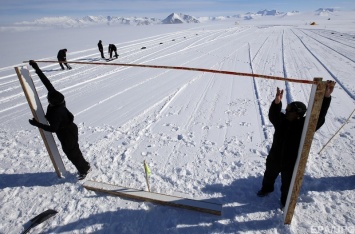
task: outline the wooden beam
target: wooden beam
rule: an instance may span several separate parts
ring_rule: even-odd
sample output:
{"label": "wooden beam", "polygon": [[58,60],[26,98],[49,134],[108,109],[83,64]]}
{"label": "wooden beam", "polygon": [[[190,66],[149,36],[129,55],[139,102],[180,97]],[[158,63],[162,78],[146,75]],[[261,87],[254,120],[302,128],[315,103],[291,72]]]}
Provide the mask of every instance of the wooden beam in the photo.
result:
{"label": "wooden beam", "polygon": [[[31,75],[26,65],[21,67],[15,67],[16,72],[22,88],[34,118],[38,121],[42,123],[47,123],[45,116],[44,111],[34,84]],[[58,177],[62,177],[66,172],[66,170],[59,152],[55,141],[52,133],[45,131],[40,128],[38,128],[39,131],[44,143],[56,173]]]}
{"label": "wooden beam", "polygon": [[316,83],[312,88],[310,99],[308,106],[308,109],[303,129],[297,160],[295,165],[291,182],[286,203],[284,211],[284,223],[289,224],[291,223],[298,197],[302,184],[308,158],[313,139],[321,108],[325,92],[326,82],[322,82],[322,78],[313,78]]}
{"label": "wooden beam", "polygon": [[[70,61],[66,61],[67,63],[78,64],[96,65],[115,66],[125,66],[134,67],[155,68],[170,69],[181,70],[196,71],[212,73],[232,75],[239,76],[243,76],[255,78],[262,78],[276,80],[286,81],[298,83],[310,84],[314,84],[314,82],[313,81],[298,79],[300,78],[289,78],[273,76],[268,75],[256,74],[245,73],[229,71],[222,70],[218,70],[202,68],[185,67],[177,66],[168,66],[158,65],[138,64],[134,64],[114,63],[92,62]],[[58,63],[58,61],[37,60],[34,62],[41,63]],[[28,63],[28,61],[23,61],[23,63]]]}
{"label": "wooden beam", "polygon": [[83,185],[86,189],[101,192],[107,193],[118,196],[133,199],[146,201],[159,204],[164,205],[182,208],[188,209],[211,214],[216,215],[221,215],[222,205],[220,204],[205,201],[201,200],[195,200],[179,197],[168,195],[150,192],[129,188],[122,187],[117,185],[113,185],[105,183],[87,180]]}

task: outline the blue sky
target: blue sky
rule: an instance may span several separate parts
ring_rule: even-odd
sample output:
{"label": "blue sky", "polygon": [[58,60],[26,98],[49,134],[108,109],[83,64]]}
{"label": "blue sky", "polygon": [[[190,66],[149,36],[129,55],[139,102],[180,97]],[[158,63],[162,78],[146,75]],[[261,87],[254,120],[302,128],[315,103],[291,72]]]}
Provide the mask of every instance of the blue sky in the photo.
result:
{"label": "blue sky", "polygon": [[201,16],[208,16],[231,15],[239,13],[254,12],[264,9],[273,9],[285,12],[294,10],[303,11],[313,11],[319,8],[336,8],[340,10],[355,10],[355,0],[145,0],[147,1],[139,0],[0,0],[0,24],[18,22],[26,20],[30,21],[41,17],[62,16],[68,16],[78,18],[88,15],[119,16],[141,16],[163,18],[174,12],[187,14],[198,17]]}

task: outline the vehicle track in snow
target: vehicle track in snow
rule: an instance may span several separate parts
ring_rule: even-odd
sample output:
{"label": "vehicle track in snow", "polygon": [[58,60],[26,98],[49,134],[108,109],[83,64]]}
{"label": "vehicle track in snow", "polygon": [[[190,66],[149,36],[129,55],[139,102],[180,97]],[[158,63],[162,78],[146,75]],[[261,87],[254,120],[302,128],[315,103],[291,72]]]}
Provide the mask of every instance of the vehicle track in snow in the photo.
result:
{"label": "vehicle track in snow", "polygon": [[[318,38],[315,37],[310,35],[309,30],[300,30],[302,33],[316,41],[320,44],[338,54],[346,58],[352,62],[355,62],[355,46],[348,45],[337,41],[340,45],[339,47],[335,47],[333,43],[332,46],[328,46],[327,43],[322,41],[319,37],[323,37],[321,35],[317,34]],[[344,50],[340,52],[339,51],[339,50]],[[352,56],[349,56],[350,54]],[[333,41],[335,41],[334,39]],[[347,55],[348,53],[349,55]]]}
{"label": "vehicle track in snow", "polygon": [[[291,31],[295,34],[306,49],[319,63],[328,73],[337,83],[339,85],[340,85],[349,96],[351,98],[355,101],[355,90],[351,90],[351,86],[346,84],[337,76],[333,70],[332,65],[328,63],[328,60],[324,60],[321,56],[318,55],[316,51],[312,51],[309,47],[305,41],[306,40],[302,38],[293,30]],[[335,57],[340,55],[344,58],[347,59],[349,58],[345,57],[341,54],[332,50],[328,49],[328,54]],[[324,52],[322,53],[325,54],[327,53],[323,51],[327,48],[327,47],[320,45],[317,43],[313,43],[314,47],[312,48],[323,47],[319,49]],[[351,66],[350,64],[349,67],[348,71],[352,71],[353,70],[354,62]]]}
{"label": "vehicle track in snow", "polygon": [[[287,78],[285,73],[286,71],[284,65],[281,67],[277,67],[276,64],[284,64],[283,47],[283,30],[279,29],[273,29],[272,32],[268,32],[268,34],[259,39],[263,42],[257,45],[257,47],[253,55],[253,47],[251,43],[249,46],[249,54],[250,64],[253,73],[262,74],[267,74],[274,75],[275,73],[279,76]],[[269,103],[273,100],[276,91],[276,87],[282,88],[281,81],[276,81],[272,80],[262,79],[253,78],[254,94],[256,98],[258,106],[258,111],[260,116],[260,120],[261,132],[263,132],[263,138],[266,142],[270,137],[270,125],[268,117]],[[280,44],[280,51],[271,51],[270,48],[278,48],[273,45],[274,43]],[[254,63],[259,64],[259,68],[254,66]],[[287,86],[285,81],[286,88]]]}
{"label": "vehicle track in snow", "polygon": [[[328,42],[336,42],[344,46],[348,49],[355,49],[355,40],[353,35],[345,34],[347,33],[342,33],[326,30],[313,30],[307,29],[309,30],[302,29],[303,32],[307,32],[308,35],[310,35],[308,33],[313,33],[313,34],[318,36],[318,37],[327,39]],[[340,37],[337,37],[337,35],[340,35]],[[330,32],[330,36],[329,34]]]}

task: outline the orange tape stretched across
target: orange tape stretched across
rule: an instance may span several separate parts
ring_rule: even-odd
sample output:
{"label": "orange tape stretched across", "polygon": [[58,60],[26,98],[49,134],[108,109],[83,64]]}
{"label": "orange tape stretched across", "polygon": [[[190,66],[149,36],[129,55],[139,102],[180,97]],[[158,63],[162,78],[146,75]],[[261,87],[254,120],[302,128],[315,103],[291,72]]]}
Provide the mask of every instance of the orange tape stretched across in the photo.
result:
{"label": "orange tape stretched across", "polygon": [[[207,69],[201,68],[192,68],[188,67],[170,66],[154,65],[134,64],[113,63],[91,62],[84,62],[70,61],[66,61],[67,63],[76,64],[102,65],[111,66],[124,66],[139,67],[154,68],[171,69],[182,70],[197,71],[213,73],[225,74],[229,75],[244,76],[262,78],[269,79],[286,81],[298,83],[312,84],[316,84],[316,82],[315,81],[296,79],[292,78],[288,78],[273,76],[257,74],[244,73],[220,70]],[[40,62],[43,63],[56,63],[59,61],[34,61],[38,63]],[[28,61],[23,62],[27,64]]]}

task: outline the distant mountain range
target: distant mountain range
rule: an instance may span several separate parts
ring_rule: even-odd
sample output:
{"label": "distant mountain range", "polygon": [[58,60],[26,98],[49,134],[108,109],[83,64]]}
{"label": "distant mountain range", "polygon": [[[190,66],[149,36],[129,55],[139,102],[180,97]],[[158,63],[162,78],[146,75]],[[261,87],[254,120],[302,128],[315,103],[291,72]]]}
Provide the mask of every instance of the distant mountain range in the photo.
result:
{"label": "distant mountain range", "polygon": [[[199,23],[209,21],[217,21],[234,18],[238,20],[251,20],[265,16],[289,16],[294,15],[300,13],[297,11],[287,12],[287,13],[276,11],[278,10],[265,10],[267,9],[253,13],[249,12],[244,14],[239,14],[231,16],[205,17],[201,17],[197,18],[192,16],[180,13],[173,13],[164,19],[163,20],[155,18],[143,17],[132,17],[102,16],[86,16],[82,18],[73,18],[65,16],[61,17],[46,17],[34,20],[35,21],[26,21],[15,23],[15,26],[24,27],[59,27],[63,28],[78,27],[82,27],[94,25],[133,25],[138,26],[142,25],[163,24],[171,24],[194,23]],[[324,16],[328,16],[334,12],[335,10],[331,8],[320,8],[315,11],[315,15]]]}

